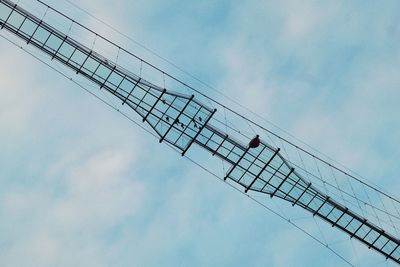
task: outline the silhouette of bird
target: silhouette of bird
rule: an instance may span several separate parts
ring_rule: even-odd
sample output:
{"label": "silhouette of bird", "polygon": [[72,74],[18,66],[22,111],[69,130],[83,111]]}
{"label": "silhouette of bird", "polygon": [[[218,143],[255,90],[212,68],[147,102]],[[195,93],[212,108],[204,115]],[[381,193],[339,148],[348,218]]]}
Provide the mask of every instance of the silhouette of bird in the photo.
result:
{"label": "silhouette of bird", "polygon": [[256,135],[249,143],[249,148],[257,148],[260,144],[260,142],[259,135]]}

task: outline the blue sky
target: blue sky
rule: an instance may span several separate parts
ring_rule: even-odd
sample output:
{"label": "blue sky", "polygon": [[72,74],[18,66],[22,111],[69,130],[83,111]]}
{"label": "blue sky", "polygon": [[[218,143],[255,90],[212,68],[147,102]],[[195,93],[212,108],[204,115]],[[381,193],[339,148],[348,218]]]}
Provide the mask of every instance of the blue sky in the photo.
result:
{"label": "blue sky", "polygon": [[[181,158],[124,118],[20,50],[1,39],[0,122],[0,266],[292,266],[345,266],[343,262],[327,250],[279,218]],[[110,5],[108,0],[78,2],[84,8],[229,96],[313,146],[396,195],[400,190],[398,159],[400,155],[400,108],[398,104],[400,97],[400,23],[398,17],[399,1],[391,1],[119,1]],[[209,90],[156,57],[68,5],[64,0],[48,2],[97,30],[115,38],[134,52],[204,90]],[[359,260],[374,252],[357,248],[352,263],[364,266]],[[378,257],[368,262],[369,266],[394,266]]]}

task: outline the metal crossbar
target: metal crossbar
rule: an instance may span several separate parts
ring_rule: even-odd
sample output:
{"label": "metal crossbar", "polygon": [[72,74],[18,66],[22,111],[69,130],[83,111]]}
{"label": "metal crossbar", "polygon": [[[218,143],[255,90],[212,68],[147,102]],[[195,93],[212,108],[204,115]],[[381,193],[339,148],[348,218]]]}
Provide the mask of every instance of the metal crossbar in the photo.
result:
{"label": "metal crossbar", "polygon": [[279,153],[280,149],[279,147],[274,153],[267,163],[266,163],[258,174],[252,181],[249,185],[247,188],[246,186],[245,193],[249,192],[248,191],[251,187],[261,175],[264,171],[269,165],[275,157]]}
{"label": "metal crossbar", "polygon": [[165,133],[161,138],[159,141],[161,143],[163,141],[170,131],[179,120],[179,118],[183,113],[184,111],[192,100],[193,100],[194,96],[195,95],[192,95],[185,105],[180,111],[178,115],[175,119],[171,124],[170,126]]}
{"label": "metal crossbar", "polygon": [[[210,108],[196,100],[193,96],[185,96],[166,90],[162,93],[174,97],[167,110],[160,110],[157,104],[160,100],[160,89],[156,94],[152,91],[158,87],[117,65],[109,63],[105,58],[71,38],[65,33],[48,24],[9,0],[0,0],[0,7],[8,12],[1,13],[0,20],[1,28],[20,38],[28,44],[34,46],[46,54],[52,59],[59,61],[68,68],[78,73],[121,100],[122,104],[127,103],[145,121],[152,117],[157,118],[162,114],[167,116],[171,112],[178,113],[176,120],[185,112],[184,117],[189,121],[194,121],[197,112],[185,110],[193,100],[199,108],[203,109],[207,118],[199,129],[195,127],[180,129],[174,126],[176,121],[172,121],[165,133],[161,134],[157,131],[158,124],[150,126],[160,135],[160,143],[165,139],[182,152],[182,156],[195,143],[231,164],[231,168],[224,179],[228,178],[248,153],[253,157],[249,162],[258,166],[254,167],[262,170],[258,173],[251,173],[254,170],[244,169],[244,176],[253,178],[249,185],[233,180],[241,186],[247,193],[264,171],[268,170],[271,176],[260,191],[267,195],[279,197],[301,207],[317,216],[368,246],[400,265],[400,240],[377,226],[371,223],[365,218],[351,211],[320,191],[303,177],[296,173],[296,183],[291,178],[295,168],[283,159],[279,167],[270,171],[266,168],[271,165],[272,159],[279,155],[278,151],[267,146],[258,154],[253,153],[240,141],[236,140],[223,131],[212,125],[213,121],[211,119],[215,112]],[[176,140],[170,140],[168,135],[173,128],[175,136],[188,139],[186,146],[179,146]],[[99,63],[94,71],[83,66],[89,59]],[[145,97],[141,97],[137,91],[157,97],[156,103],[150,102]],[[130,92],[126,92],[127,88],[121,88],[124,80],[135,83]],[[28,20],[34,27],[33,33],[25,31],[23,26]],[[14,12],[16,12],[23,17],[21,22],[10,21]],[[224,143],[229,144],[230,154],[225,156],[221,148]],[[394,249],[389,252],[383,249],[388,243],[386,239],[393,243]],[[328,202],[332,208],[326,216],[321,211]],[[121,81],[108,82],[112,74],[122,77]],[[74,61],[73,56],[77,50],[85,57]],[[56,48],[50,37],[61,39],[61,44]],[[283,167],[291,171],[282,179],[283,173],[279,170]],[[350,227],[352,221],[361,223],[355,230]],[[72,54],[61,49],[65,44],[72,49]],[[350,218],[350,223],[341,222],[341,218],[346,215]],[[178,103],[177,99],[187,101],[182,109]],[[357,234],[365,226],[367,234],[363,236]],[[337,211],[341,212],[338,219],[332,219],[330,215],[336,215]],[[37,34],[39,30],[46,32],[46,36],[41,36]],[[100,67],[108,69],[107,73],[98,71]],[[264,191],[266,186],[272,186],[274,190]],[[222,141],[211,140],[215,136],[221,137]],[[167,124],[160,117],[158,123],[162,122],[161,126]],[[137,106],[148,112],[138,112]],[[281,188],[287,189],[290,185],[290,189],[286,194]],[[293,193],[294,191],[301,192],[300,197]],[[140,84],[144,85],[146,89],[139,87]],[[316,205],[325,199],[322,205]],[[376,233],[378,237],[371,239]],[[108,42],[119,49],[114,43]],[[76,23],[71,18],[70,23]],[[218,148],[213,147],[212,141]],[[103,37],[98,36],[104,40],[109,41]],[[133,90],[138,86],[139,90]],[[204,144],[202,140],[208,140]],[[234,152],[235,147],[239,150]],[[189,135],[186,131],[191,131]],[[235,153],[232,157],[230,153]],[[272,158],[268,155],[273,154]],[[234,159],[238,156],[239,160]]]}

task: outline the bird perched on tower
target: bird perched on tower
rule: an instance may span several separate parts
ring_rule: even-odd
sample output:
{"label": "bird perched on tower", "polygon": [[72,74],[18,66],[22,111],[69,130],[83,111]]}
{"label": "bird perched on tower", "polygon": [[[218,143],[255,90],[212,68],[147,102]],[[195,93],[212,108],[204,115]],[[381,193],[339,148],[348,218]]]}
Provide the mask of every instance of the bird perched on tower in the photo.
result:
{"label": "bird perched on tower", "polygon": [[257,148],[260,144],[260,142],[259,135],[256,135],[249,143],[249,148]]}

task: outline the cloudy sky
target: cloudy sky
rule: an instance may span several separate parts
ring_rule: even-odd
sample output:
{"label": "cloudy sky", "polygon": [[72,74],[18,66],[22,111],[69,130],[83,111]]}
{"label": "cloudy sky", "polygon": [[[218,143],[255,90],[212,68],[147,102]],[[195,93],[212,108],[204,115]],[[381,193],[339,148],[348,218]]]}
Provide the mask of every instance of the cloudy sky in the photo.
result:
{"label": "cloudy sky", "polygon": [[[289,266],[346,266],[342,260],[292,226],[182,158],[120,115],[86,93],[80,88],[11,44],[0,38],[1,60],[0,75],[0,266]],[[176,1],[150,0],[127,1],[79,0],[80,6],[189,72],[321,151],[396,195],[400,192],[398,159],[400,155],[400,21],[398,15],[400,1],[374,1]],[[63,0],[51,0],[50,4],[87,25],[116,38],[139,55],[181,77],[185,75],[164,61],[114,32]],[[349,256],[354,265],[366,266],[361,258],[373,251],[357,250]],[[368,262],[369,266],[393,266],[380,256]],[[31,0],[22,0],[21,3],[36,3]],[[186,76],[187,83],[197,82]]]}

